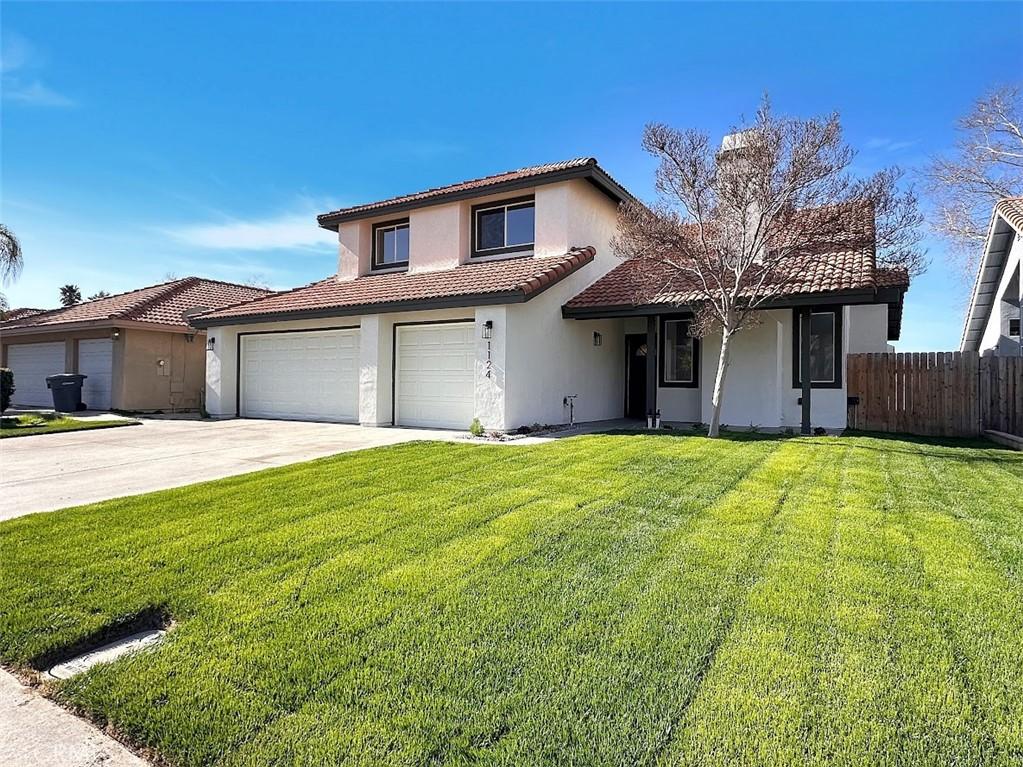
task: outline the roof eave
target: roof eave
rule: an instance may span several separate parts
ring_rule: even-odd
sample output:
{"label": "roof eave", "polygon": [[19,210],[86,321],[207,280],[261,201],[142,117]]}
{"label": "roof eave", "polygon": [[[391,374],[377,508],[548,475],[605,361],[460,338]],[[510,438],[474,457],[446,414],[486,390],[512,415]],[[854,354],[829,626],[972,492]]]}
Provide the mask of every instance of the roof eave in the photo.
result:
{"label": "roof eave", "polygon": [[0,326],[0,332],[5,337],[14,337],[52,333],[59,333],[108,328],[134,329],[185,334],[194,334],[196,330],[195,326],[175,325],[114,318],[74,322],[54,323],[43,325],[25,326],[8,328]]}
{"label": "roof eave", "polygon": [[[1009,256],[1014,238],[1021,235],[1012,222],[1005,218],[996,206],[985,242],[983,254],[977,273],[961,337],[960,352],[979,351],[984,329],[989,319],[993,302],[992,297],[996,290]],[[997,237],[1003,238],[1005,247],[995,247]],[[992,285],[996,287],[985,292],[984,287]]]}
{"label": "roof eave", "polygon": [[204,317],[193,320],[197,327],[203,328],[297,320],[319,319],[405,311],[420,311],[525,302],[545,290],[548,285],[540,289],[527,293],[520,289],[426,299],[382,302],[323,308],[272,312],[224,317]]}
{"label": "roof eave", "polygon": [[340,224],[345,222],[390,215],[460,200],[476,198],[576,179],[587,179],[616,203],[635,200],[632,195],[595,163],[578,167],[562,169],[534,176],[516,179],[468,189],[459,189],[418,200],[397,202],[364,210],[323,214],[317,216],[319,227],[337,232]]}
{"label": "roof eave", "polygon": [[[835,304],[850,305],[889,304],[901,301],[909,286],[864,290],[834,291],[796,295],[766,302],[759,307],[764,310]],[[569,319],[594,319],[639,316],[646,316],[676,312],[692,312],[691,306],[684,304],[620,304],[600,306],[573,307],[567,304],[562,306],[562,317]]]}

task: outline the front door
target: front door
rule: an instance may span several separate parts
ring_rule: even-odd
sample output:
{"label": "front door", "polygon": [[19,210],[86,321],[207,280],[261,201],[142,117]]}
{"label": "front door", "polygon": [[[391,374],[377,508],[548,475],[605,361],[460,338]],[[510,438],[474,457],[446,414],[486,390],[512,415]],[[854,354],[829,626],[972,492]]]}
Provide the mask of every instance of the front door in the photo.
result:
{"label": "front door", "polygon": [[625,415],[629,418],[642,419],[646,417],[646,361],[647,351],[646,334],[627,334],[626,339],[627,358],[626,363],[626,400]]}

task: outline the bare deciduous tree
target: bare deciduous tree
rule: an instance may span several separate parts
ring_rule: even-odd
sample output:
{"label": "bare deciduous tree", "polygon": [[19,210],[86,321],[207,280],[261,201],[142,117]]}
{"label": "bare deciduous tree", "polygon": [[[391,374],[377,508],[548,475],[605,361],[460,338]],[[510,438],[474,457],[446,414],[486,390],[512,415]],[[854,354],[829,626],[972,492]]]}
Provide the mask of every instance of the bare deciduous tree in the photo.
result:
{"label": "bare deciduous tree", "polygon": [[740,126],[717,151],[706,134],[657,124],[646,126],[642,146],[659,161],[655,183],[659,199],[655,205],[627,204],[621,208],[614,246],[622,258],[642,260],[636,303],[665,302],[691,307],[696,315],[691,332],[695,336],[721,333],[721,345],[712,397],[713,412],[708,435],[718,436],[723,389],[728,369],[730,343],[735,334],[757,323],[760,309],[801,282],[821,263],[833,269],[844,268],[835,254],[876,243],[877,265],[902,267],[915,274],[925,268],[924,251],[919,247],[921,218],[912,189],[899,192],[900,171],[891,168],[866,179],[856,179],[848,172],[854,153],[844,141],[838,115],[806,120],[775,116],[765,98],[753,121]]}
{"label": "bare deciduous tree", "polygon": [[997,88],[978,100],[971,111],[958,122],[959,135],[954,152],[948,156],[935,158],[925,172],[926,188],[935,203],[933,227],[954,245],[950,257],[967,285],[972,284],[995,203],[1002,198],[1023,195],[1023,92],[1018,86]]}

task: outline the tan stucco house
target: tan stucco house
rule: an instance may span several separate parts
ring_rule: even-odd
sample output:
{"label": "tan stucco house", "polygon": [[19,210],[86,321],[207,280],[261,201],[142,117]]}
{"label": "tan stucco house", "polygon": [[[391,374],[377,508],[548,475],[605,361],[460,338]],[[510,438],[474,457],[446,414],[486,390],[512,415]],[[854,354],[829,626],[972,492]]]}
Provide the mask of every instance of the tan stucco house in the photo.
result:
{"label": "tan stucco house", "polygon": [[86,375],[82,400],[91,409],[112,409],[132,411],[190,410],[199,408],[205,383],[206,333],[189,325],[188,316],[267,296],[267,290],[194,277],[188,277],[59,309],[11,315],[0,324],[1,366],[13,369],[16,390],[12,401],[15,406],[52,407],[52,400],[45,378],[56,373],[74,372]]}

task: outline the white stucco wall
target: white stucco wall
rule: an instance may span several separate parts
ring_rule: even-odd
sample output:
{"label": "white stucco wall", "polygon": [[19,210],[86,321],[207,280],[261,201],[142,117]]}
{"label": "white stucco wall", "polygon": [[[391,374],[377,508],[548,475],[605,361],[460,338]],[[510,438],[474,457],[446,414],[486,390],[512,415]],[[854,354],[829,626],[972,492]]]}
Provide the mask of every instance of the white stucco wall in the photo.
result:
{"label": "white stucco wall", "polygon": [[[760,324],[733,337],[722,405],[722,423],[738,428],[747,428],[751,425],[767,428],[800,427],[802,415],[799,399],[802,390],[792,387],[793,314],[791,309],[763,311]],[[811,420],[813,425],[833,429],[845,427],[847,414],[846,353],[887,352],[887,305],[864,305],[844,307],[843,315],[842,389],[813,388],[811,399]],[[698,389],[658,387],[658,406],[665,421],[709,422],[712,411],[711,400],[720,349],[720,335],[700,340],[700,385]],[[626,333],[645,333],[646,319],[635,318],[626,321]]]}
{"label": "white stucco wall", "polygon": [[994,350],[999,354],[1014,356],[1020,354],[1020,338],[1008,336],[1008,321],[1010,317],[1019,317],[1020,300],[1023,296],[1023,241],[1023,237],[1015,235],[996,291],[990,314],[982,335],[979,351],[982,355],[985,351]]}
{"label": "white stucco wall", "polygon": [[[557,424],[569,421],[569,410],[564,404],[565,396],[574,395],[575,421],[607,420],[622,417],[624,410],[624,322],[620,320],[563,320],[561,305],[620,263],[608,244],[616,229],[617,206],[587,181],[574,180],[537,188],[536,256],[563,254],[573,247],[592,246],[597,250],[593,261],[525,304],[512,304],[507,307],[508,325],[506,419],[509,429],[535,422]],[[602,346],[594,346],[593,332],[601,333]]]}

